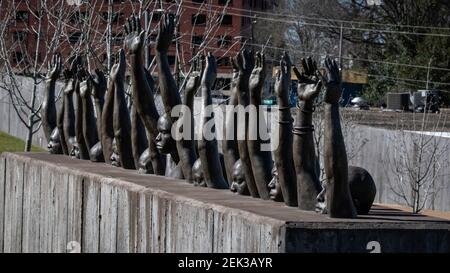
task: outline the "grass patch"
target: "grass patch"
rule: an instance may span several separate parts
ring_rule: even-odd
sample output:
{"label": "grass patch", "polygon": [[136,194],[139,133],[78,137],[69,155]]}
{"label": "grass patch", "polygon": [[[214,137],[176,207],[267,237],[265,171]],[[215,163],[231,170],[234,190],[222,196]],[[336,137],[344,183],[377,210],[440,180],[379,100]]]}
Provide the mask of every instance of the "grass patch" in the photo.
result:
{"label": "grass patch", "polygon": [[[24,151],[25,143],[24,141],[18,138],[12,136],[6,133],[0,131],[0,153],[5,152],[22,152]],[[34,152],[44,152],[45,150],[39,147],[33,145],[31,151]]]}

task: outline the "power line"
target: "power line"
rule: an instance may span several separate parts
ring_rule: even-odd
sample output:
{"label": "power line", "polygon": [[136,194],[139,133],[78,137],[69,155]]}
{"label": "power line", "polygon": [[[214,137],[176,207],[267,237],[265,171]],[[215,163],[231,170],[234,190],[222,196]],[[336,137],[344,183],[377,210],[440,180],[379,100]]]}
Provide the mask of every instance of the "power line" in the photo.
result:
{"label": "power line", "polygon": [[[405,81],[422,83],[426,83],[427,81],[426,80],[421,80],[405,78],[392,77],[392,76],[376,74],[367,74],[355,72],[357,74],[370,76],[369,77],[385,78],[394,80]],[[428,83],[438,85],[450,86],[450,83],[444,82],[428,81],[428,82]],[[215,50],[219,50],[219,48],[210,47],[205,45],[206,46],[201,46],[205,49]],[[191,42],[180,41],[180,43],[197,46],[199,46]],[[229,53],[234,53],[236,54],[240,51],[229,51]],[[288,50],[282,48],[278,48],[278,49],[283,50]],[[247,43],[247,45],[254,45],[254,44]],[[329,55],[328,56],[336,57],[337,56]],[[324,56],[327,54],[323,54],[320,56]],[[255,45],[257,46],[259,46],[260,45]]]}
{"label": "power line", "polygon": [[[353,24],[366,25],[370,25],[385,26],[401,28],[411,28],[426,29],[445,30],[449,30],[450,32],[450,27],[434,27],[430,26],[412,25],[397,24],[379,23],[369,22],[350,20],[337,19],[318,17],[314,17],[302,15],[293,15],[285,14],[279,15],[272,12],[268,12],[253,10],[250,11],[254,14],[269,15],[273,15],[291,18],[296,19],[303,19],[317,21],[333,22],[342,23]],[[248,13],[249,11],[248,9],[243,9],[229,6],[225,9],[229,9],[241,12]],[[207,5],[218,8],[225,8],[223,6],[216,5],[212,4]]]}
{"label": "power line", "polygon": [[[450,34],[434,33],[426,33],[406,31],[401,31],[382,29],[376,29],[364,28],[349,26],[342,26],[343,30],[344,29],[356,31],[373,32],[377,32],[394,34],[411,35],[425,36],[442,37],[450,37]],[[234,13],[226,12],[226,14],[234,16],[255,19],[259,19],[267,21],[279,22],[284,23],[299,23],[298,21],[265,17],[256,17],[249,15]],[[333,25],[327,25],[318,23],[300,22],[303,26],[304,25],[329,28],[340,29],[341,26]],[[185,8],[197,10],[199,8],[187,6]],[[288,17],[287,15],[282,17]]]}

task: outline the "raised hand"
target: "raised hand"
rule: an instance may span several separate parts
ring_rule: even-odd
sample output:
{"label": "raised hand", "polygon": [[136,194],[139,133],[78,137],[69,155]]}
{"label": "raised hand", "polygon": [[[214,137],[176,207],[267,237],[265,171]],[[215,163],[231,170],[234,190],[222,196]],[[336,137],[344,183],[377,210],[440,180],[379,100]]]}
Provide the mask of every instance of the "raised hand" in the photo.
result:
{"label": "raised hand", "polygon": [[47,79],[49,79],[55,81],[57,80],[61,72],[62,68],[61,56],[58,54],[54,54],[51,61],[48,62]]}
{"label": "raised hand", "polygon": [[104,74],[101,70],[97,69],[90,75],[92,86],[92,96],[96,99],[100,99],[104,97],[106,90],[107,86],[107,82]]}
{"label": "raised hand", "polygon": [[250,77],[249,86],[250,90],[261,90],[264,84],[266,71],[265,64],[265,56],[259,52],[257,52],[256,55],[256,63],[253,69]]}
{"label": "raised hand", "polygon": [[203,72],[200,64],[201,60],[198,56],[194,61],[194,67],[193,72],[191,72],[188,76],[188,78],[185,89],[185,94],[188,96],[192,96],[197,91],[201,84],[201,78],[202,72]]}
{"label": "raised hand", "polygon": [[126,63],[125,54],[123,49],[120,49],[118,55],[117,59],[116,57],[116,62],[111,69],[111,71],[110,76],[112,81],[120,82],[124,82],[125,78]]}
{"label": "raised hand", "polygon": [[174,36],[175,26],[174,17],[170,15],[164,14],[163,13],[159,26],[159,31],[157,39],[157,50],[160,52],[166,52],[168,51],[171,44]]}
{"label": "raised hand", "polygon": [[207,89],[212,89],[212,87],[216,79],[217,73],[217,65],[215,57],[209,52],[206,58],[206,66],[203,75],[201,83],[202,87],[209,88]]}
{"label": "raised hand", "polygon": [[341,86],[341,79],[340,75],[339,66],[335,60],[331,60],[328,56],[325,61],[325,65],[326,71],[325,75],[321,75],[319,72],[319,75],[324,83],[326,88],[324,99],[325,103],[332,104],[337,104],[340,99],[342,91]]}
{"label": "raised hand", "polygon": [[287,53],[285,52],[284,52],[281,58],[280,65],[280,69],[277,73],[274,86],[275,92],[279,98],[284,98],[282,99],[288,100],[291,81],[291,61]]}
{"label": "raised hand", "polygon": [[252,72],[253,69],[255,65],[255,60],[253,52],[246,49],[244,49],[244,50],[238,53],[234,58],[234,63],[237,67],[239,71],[239,75],[244,76],[244,75],[249,76]]}
{"label": "raised hand", "polygon": [[90,77],[89,76],[84,78],[83,79],[80,83],[80,95],[82,98],[86,98],[91,95],[91,90],[92,82]]}
{"label": "raised hand", "polygon": [[294,72],[297,77],[299,82],[298,89],[298,96],[299,100],[307,102],[312,104],[313,100],[319,95],[322,85],[322,81],[319,78],[320,73],[318,71],[316,62],[311,59],[309,56],[307,60],[302,59],[302,70],[300,73],[296,67],[294,67]]}
{"label": "raised hand", "polygon": [[128,20],[126,24],[124,26],[126,35],[127,35],[125,39],[125,43],[128,48],[130,54],[137,54],[141,52],[145,39],[145,30],[141,30],[141,26],[139,18],[135,16],[131,16]]}

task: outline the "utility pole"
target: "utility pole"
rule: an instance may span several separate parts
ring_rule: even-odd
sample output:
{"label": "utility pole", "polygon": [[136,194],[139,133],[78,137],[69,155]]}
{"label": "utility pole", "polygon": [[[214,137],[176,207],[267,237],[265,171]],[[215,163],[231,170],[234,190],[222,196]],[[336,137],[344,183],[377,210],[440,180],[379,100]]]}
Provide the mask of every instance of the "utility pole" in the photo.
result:
{"label": "utility pole", "polygon": [[427,75],[426,89],[428,92],[429,88],[430,74],[431,66],[433,58],[434,57],[431,57],[428,64]]}
{"label": "utility pole", "polygon": [[340,31],[339,48],[339,62],[340,70],[342,73],[342,53],[343,37],[343,24],[341,23],[340,27]]}
{"label": "utility pole", "polygon": [[149,44],[147,40],[148,34],[148,23],[149,25],[148,19],[149,21],[148,14],[148,9],[147,6],[144,12],[144,25],[145,33],[144,50],[145,66],[147,69],[150,65],[149,54]]}
{"label": "utility pole", "polygon": [[112,44],[111,46],[112,40],[112,28],[113,4],[113,0],[109,0],[108,5],[108,14],[107,39],[107,67],[108,75],[109,75],[112,65],[111,60],[112,62]]}

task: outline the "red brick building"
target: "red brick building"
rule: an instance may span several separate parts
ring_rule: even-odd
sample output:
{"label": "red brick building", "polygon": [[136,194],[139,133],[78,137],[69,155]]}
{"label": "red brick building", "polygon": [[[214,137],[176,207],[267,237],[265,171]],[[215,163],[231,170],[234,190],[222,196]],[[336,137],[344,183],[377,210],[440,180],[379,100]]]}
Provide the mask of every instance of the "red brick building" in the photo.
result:
{"label": "red brick building", "polygon": [[[61,52],[66,60],[73,52],[88,53],[91,68],[100,66],[107,67],[108,41],[111,41],[110,51],[113,55],[123,44],[124,33],[123,26],[132,14],[141,14],[141,23],[143,27],[149,25],[149,35],[150,45],[148,54],[149,64],[154,54],[153,46],[157,33],[157,27],[163,10],[175,14],[180,10],[177,36],[178,46],[174,43],[169,53],[169,60],[172,65],[179,62],[178,67],[184,71],[189,71],[189,61],[200,51],[210,51],[218,58],[219,76],[219,85],[228,90],[231,68],[229,57],[235,55],[241,48],[244,41],[251,41],[253,24],[252,11],[256,10],[260,11],[270,9],[274,0],[184,0],[181,10],[174,0],[149,0],[148,7],[141,7],[139,1],[133,0],[96,0],[92,1],[72,0],[51,0],[47,1],[31,0],[15,1],[3,1],[4,6],[0,8],[1,17],[7,19],[7,32],[10,36],[5,43],[10,53],[11,63],[15,64],[16,68],[25,70],[35,63],[43,64],[53,52]],[[73,3],[82,3],[77,5]]]}

